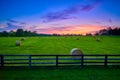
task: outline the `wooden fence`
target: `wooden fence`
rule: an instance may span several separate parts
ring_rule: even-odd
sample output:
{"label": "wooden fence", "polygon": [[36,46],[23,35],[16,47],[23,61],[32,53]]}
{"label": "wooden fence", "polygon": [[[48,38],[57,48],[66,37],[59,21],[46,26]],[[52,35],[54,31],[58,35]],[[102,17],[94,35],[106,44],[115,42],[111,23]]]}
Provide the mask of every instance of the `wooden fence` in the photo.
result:
{"label": "wooden fence", "polygon": [[56,66],[56,67],[68,65],[80,65],[82,67],[85,65],[102,65],[106,67],[109,65],[120,65],[120,54],[112,55],[96,54],[97,55],[93,54],[88,54],[90,55],[73,55],[75,56],[71,55],[0,55],[0,67],[13,66],[26,66],[30,67],[39,66]]}

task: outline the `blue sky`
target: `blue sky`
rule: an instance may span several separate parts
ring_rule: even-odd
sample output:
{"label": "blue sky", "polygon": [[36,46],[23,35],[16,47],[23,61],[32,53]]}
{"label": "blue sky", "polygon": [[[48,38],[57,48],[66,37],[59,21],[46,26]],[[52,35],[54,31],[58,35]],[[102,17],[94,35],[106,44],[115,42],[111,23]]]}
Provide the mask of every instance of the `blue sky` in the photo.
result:
{"label": "blue sky", "polygon": [[109,27],[120,27],[120,9],[119,11],[120,5],[120,0],[0,0],[0,31],[7,30],[7,31],[14,30],[19,29],[17,28],[22,28],[26,30],[36,31],[39,33],[48,33],[53,34],[51,33],[65,34],[69,33],[82,34],[93,32],[94,32],[101,29]]}

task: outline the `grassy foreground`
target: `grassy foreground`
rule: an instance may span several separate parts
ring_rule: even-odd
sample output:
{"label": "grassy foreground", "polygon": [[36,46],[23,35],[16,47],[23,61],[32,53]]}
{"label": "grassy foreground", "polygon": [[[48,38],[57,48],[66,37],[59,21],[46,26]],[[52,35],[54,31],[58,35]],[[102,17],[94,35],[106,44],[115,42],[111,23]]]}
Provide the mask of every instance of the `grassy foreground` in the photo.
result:
{"label": "grassy foreground", "polygon": [[67,68],[69,67],[65,68],[66,67],[62,68],[57,68],[59,69],[51,68],[37,68],[29,69],[31,68],[27,69],[29,68],[17,69],[0,69],[0,80],[120,80],[120,70],[119,68],[111,67],[105,68],[100,66],[98,67],[92,66],[94,67],[88,66],[90,67],[78,68],[80,67],[74,68]]}
{"label": "grassy foreground", "polygon": [[[101,41],[99,42],[98,43],[94,37],[86,36],[82,36],[78,37],[72,36],[74,37],[27,37],[26,36],[25,41],[21,41],[21,46],[19,47],[20,46],[15,46],[15,43],[16,41],[22,39],[19,37],[0,37],[0,54],[69,54],[71,49],[73,48],[77,48],[81,49],[84,53],[85,54],[119,54],[120,52],[120,45],[119,47],[120,41],[120,36],[97,36],[97,38],[100,38]],[[79,38],[79,40],[76,39]]]}
{"label": "grassy foreground", "polygon": [[[120,36],[104,36],[98,37],[102,40],[99,42],[98,43],[94,37],[87,37],[83,36],[81,37],[29,37],[25,38],[25,41],[21,41],[21,46],[15,46],[15,43],[16,41],[22,39],[19,37],[0,37],[0,54],[69,54],[71,49],[73,48],[77,48],[81,49],[84,53],[85,54],[120,54],[120,45],[119,47],[120,41]],[[91,66],[87,67],[79,68],[81,67],[74,68],[66,67],[55,69],[57,68],[8,68],[0,69],[0,80],[120,80],[120,66],[118,67],[110,67],[110,66],[106,68],[102,66]],[[76,39],[79,38],[79,40]]]}

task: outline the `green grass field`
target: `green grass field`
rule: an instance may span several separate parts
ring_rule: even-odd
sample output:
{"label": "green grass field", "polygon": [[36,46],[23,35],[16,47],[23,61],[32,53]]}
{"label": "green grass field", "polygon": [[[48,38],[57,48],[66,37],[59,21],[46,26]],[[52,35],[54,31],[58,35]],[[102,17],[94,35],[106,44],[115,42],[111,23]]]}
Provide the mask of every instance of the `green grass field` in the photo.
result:
{"label": "green grass field", "polygon": [[11,68],[13,69],[0,69],[0,80],[120,80],[120,69],[116,67],[111,67],[105,68],[101,66],[102,67],[88,66],[90,67],[78,68],[80,67],[75,68],[77,67],[73,68],[65,67],[57,69],[55,68],[36,68],[28,69],[30,68],[17,69]]}
{"label": "green grass field", "polygon": [[[22,39],[19,37],[1,37],[0,40],[0,54],[70,54],[70,50],[73,48],[78,48],[82,50],[84,54],[120,54],[120,36],[96,36],[102,40],[99,42],[98,43],[94,37],[87,36],[82,36],[80,37],[27,37],[26,36],[25,41],[21,41],[21,46],[15,46],[15,43],[16,41]],[[53,67],[51,68],[6,68],[0,69],[0,80],[120,80],[120,66],[117,67],[113,66],[114,67],[109,66],[106,68],[103,66],[86,66],[82,68],[73,66],[75,67],[74,68],[68,67],[61,67],[57,69]],[[79,40],[76,39],[79,38]]]}
{"label": "green grass field", "polygon": [[[19,47],[20,46],[15,46],[15,43],[16,41],[22,39],[19,37],[1,37],[0,40],[0,54],[69,54],[71,49],[74,48],[78,48],[82,50],[84,54],[119,54],[120,52],[120,36],[100,36],[101,40],[100,42],[97,42],[95,38],[94,37],[82,36],[80,37],[27,37],[24,39],[26,40],[21,42],[21,46]],[[76,39],[79,38],[79,40]]]}

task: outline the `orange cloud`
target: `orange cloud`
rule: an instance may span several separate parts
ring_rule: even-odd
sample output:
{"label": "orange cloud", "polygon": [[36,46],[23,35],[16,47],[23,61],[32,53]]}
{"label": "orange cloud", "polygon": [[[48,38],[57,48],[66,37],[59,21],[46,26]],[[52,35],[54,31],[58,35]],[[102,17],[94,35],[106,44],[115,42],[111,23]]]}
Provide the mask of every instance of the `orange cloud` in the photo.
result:
{"label": "orange cloud", "polygon": [[77,26],[73,25],[75,26],[71,26],[59,27],[51,27],[44,29],[40,29],[36,30],[40,33],[40,32],[52,34],[54,33],[61,34],[83,34],[83,35],[87,33],[93,33],[102,29],[107,28],[105,26],[95,25],[75,25]]}

